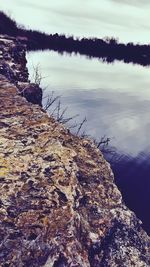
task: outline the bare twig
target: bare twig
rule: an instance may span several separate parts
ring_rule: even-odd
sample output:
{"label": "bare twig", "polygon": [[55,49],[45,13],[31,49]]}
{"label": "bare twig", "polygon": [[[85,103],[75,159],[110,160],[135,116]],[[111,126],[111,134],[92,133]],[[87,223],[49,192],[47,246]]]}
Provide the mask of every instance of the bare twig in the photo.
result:
{"label": "bare twig", "polygon": [[47,111],[53,104],[55,102],[61,97],[59,96],[54,96],[54,91],[52,91],[52,93],[44,97],[43,99],[47,99],[46,102],[46,103],[43,108]]}
{"label": "bare twig", "polygon": [[78,128],[77,131],[76,135],[79,135],[80,132],[82,127],[83,127],[83,126],[87,121],[86,116],[81,123],[80,123]]}
{"label": "bare twig", "polygon": [[40,85],[41,84],[42,76],[40,70],[40,66],[38,63],[35,67],[34,65],[33,68],[34,71],[32,80],[33,80],[35,84]]}
{"label": "bare twig", "polygon": [[106,145],[107,147],[110,141],[110,138],[109,138],[104,135],[103,138],[102,136],[99,142],[97,142],[97,148],[101,147],[101,149],[106,147]]}
{"label": "bare twig", "polygon": [[[67,111],[68,107],[64,108],[62,108],[61,101],[61,96],[54,96],[54,91],[52,91],[51,94],[49,94],[43,97],[43,100],[46,99],[46,102],[44,106],[43,107],[45,110],[49,112],[49,114],[59,122],[67,125],[69,129],[73,129],[77,128],[77,130],[75,134],[78,136],[80,136],[83,138],[88,138],[86,137],[93,139],[94,142],[97,147],[98,148],[105,154],[109,155],[109,157],[112,157],[112,160],[115,156],[115,150],[113,147],[109,146],[110,138],[109,138],[105,136],[101,137],[100,141],[98,141],[95,139],[94,139],[85,133],[85,131],[84,130],[81,134],[81,128],[82,130],[83,126],[87,121],[86,117],[79,123],[73,121],[80,115],[77,114],[73,116],[67,117],[65,116]],[[39,63],[35,68],[33,65],[34,72],[33,77],[34,83],[40,85],[43,78],[40,72],[40,70]],[[71,125],[67,124],[71,121],[75,122]],[[54,110],[50,110],[55,103],[57,105],[52,109]],[[43,91],[43,93],[46,89],[46,87],[42,89]]]}

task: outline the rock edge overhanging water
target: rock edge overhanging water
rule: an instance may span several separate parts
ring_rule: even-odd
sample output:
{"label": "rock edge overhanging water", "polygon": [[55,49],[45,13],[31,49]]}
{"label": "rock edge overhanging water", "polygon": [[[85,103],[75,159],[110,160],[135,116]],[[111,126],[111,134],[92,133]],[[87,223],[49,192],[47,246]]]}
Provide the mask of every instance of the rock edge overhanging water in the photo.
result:
{"label": "rock edge overhanging water", "polygon": [[0,36],[0,115],[0,192],[1,196],[0,203],[0,266],[43,266],[52,267],[61,266],[83,266],[87,267],[110,266],[150,266],[149,251],[149,238],[141,227],[141,223],[131,211],[123,204],[121,195],[114,182],[114,177],[110,166],[105,160],[102,154],[95,146],[92,141],[74,136],[62,125],[49,116],[41,107],[42,91],[28,81],[28,72],[26,68],[25,47],[23,38],[11,38],[7,36]]}

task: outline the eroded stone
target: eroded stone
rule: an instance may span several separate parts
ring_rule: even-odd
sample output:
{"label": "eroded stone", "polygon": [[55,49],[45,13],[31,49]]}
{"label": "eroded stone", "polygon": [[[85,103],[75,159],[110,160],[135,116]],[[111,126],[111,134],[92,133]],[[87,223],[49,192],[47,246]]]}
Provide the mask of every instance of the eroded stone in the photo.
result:
{"label": "eroded stone", "polygon": [[[85,267],[112,266],[110,267],[150,266],[149,253],[149,238],[141,227],[141,223],[131,211],[123,204],[121,195],[114,182],[114,178],[110,166],[105,160],[102,154],[94,145],[92,141],[75,136],[47,114],[37,105],[33,105],[18,94],[18,85],[21,86],[20,78],[18,83],[8,79],[7,72],[0,76],[0,186],[0,266],[4,267],[9,266],[29,267],[36,266],[54,267],[67,266],[73,267],[78,266]],[[15,39],[0,37],[0,44],[5,51],[11,51],[11,59],[16,67],[23,62],[25,67],[25,58],[24,45],[19,47],[20,59],[17,55],[18,44]],[[25,77],[23,88],[26,83],[30,86]]]}

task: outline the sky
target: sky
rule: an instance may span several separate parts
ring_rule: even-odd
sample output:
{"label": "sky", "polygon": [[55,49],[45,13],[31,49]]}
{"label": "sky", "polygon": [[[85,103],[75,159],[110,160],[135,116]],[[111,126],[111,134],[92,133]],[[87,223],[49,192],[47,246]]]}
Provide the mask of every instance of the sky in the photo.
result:
{"label": "sky", "polygon": [[107,36],[112,37],[119,38],[120,41],[127,42],[146,43],[150,43],[150,0],[72,0],[49,0],[45,1],[37,0],[0,0],[0,9],[6,12],[14,18],[20,24],[26,26],[24,27],[40,30],[49,33],[64,33],[67,35],[72,35],[80,37],[97,37],[102,38]]}

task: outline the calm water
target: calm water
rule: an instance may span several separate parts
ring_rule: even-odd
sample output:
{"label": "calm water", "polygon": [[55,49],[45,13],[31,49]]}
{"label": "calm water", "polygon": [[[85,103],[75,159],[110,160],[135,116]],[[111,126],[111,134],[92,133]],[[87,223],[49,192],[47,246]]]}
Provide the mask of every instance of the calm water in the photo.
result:
{"label": "calm water", "polygon": [[70,56],[66,54],[62,55],[55,52],[46,51],[44,52],[33,52],[28,54],[28,65],[31,81],[33,77],[34,68],[39,64],[39,70],[43,76],[42,83],[43,87],[47,86],[44,94],[46,95],[54,91],[56,96],[61,94],[61,103],[62,109],[68,107],[66,114],[66,118],[78,114],[80,115],[76,118],[77,124],[86,116],[87,122],[83,128],[85,132],[98,140],[103,136],[111,137],[111,144],[116,150],[115,156],[111,162],[116,178],[116,182],[122,192],[125,201],[128,206],[135,211],[139,218],[143,221],[145,229],[150,233],[150,218],[149,214],[150,194],[150,163],[149,159],[150,155],[150,69],[141,66],[116,62],[113,64],[104,63],[96,59],[89,59],[83,56],[75,55]]}

